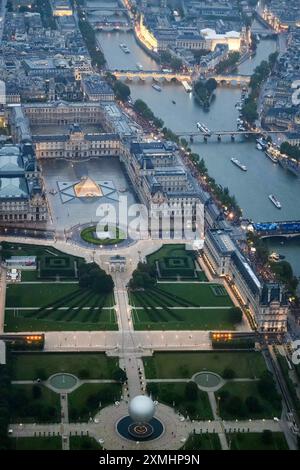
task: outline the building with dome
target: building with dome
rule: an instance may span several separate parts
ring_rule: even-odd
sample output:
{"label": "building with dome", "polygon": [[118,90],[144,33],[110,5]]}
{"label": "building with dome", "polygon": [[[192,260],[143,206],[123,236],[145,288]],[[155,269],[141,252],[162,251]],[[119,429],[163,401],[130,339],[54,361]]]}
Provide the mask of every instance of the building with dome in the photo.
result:
{"label": "building with dome", "polygon": [[33,148],[30,142],[18,145],[8,144],[3,146],[0,150],[0,221],[11,222],[34,221],[46,221],[48,214],[46,198],[43,191],[40,173],[36,160]]}

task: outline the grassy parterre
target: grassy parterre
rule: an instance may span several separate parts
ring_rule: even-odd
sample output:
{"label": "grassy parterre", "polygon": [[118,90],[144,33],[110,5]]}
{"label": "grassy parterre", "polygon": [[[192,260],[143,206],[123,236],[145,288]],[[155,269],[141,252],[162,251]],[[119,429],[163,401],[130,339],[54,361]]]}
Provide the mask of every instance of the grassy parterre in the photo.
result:
{"label": "grassy parterre", "polygon": [[231,299],[224,289],[224,295],[216,295],[214,289],[216,287],[221,287],[217,284],[207,283],[203,284],[193,283],[179,283],[160,283],[155,287],[146,291],[131,292],[130,297],[131,305],[138,307],[143,307],[143,297],[148,295],[149,301],[151,299],[153,307],[157,306],[160,307],[163,301],[170,307],[175,306],[180,307],[227,307],[229,308],[233,306]]}
{"label": "grassy parterre", "polygon": [[13,387],[13,394],[12,399],[14,405],[12,409],[11,420],[16,423],[20,422],[24,423],[39,422],[55,423],[60,422],[60,406],[59,395],[45,387],[41,385],[39,387],[41,390],[41,394],[39,398],[34,398],[33,389],[36,385],[15,385]]}
{"label": "grassy parterre", "polygon": [[270,401],[264,398],[259,394],[257,381],[246,381],[244,382],[230,382],[225,384],[219,391],[215,393],[216,397],[220,396],[220,393],[225,392],[229,392],[233,396],[238,397],[242,400],[243,404],[248,397],[255,397],[259,401],[261,408],[259,412],[250,412],[248,408],[239,409],[239,415],[233,412],[230,412],[222,406],[222,401],[220,401],[219,411],[222,418],[226,420],[234,419],[239,418],[249,418],[254,419],[271,418],[276,417],[280,418],[282,410],[281,404],[279,402],[277,406],[273,405]]}
{"label": "grassy parterre", "polygon": [[62,442],[61,437],[57,436],[53,436],[49,437],[29,437],[15,438],[11,438],[11,449],[16,450],[62,450]]}
{"label": "grassy parterre", "polygon": [[288,446],[283,433],[277,432],[279,433],[273,433],[273,438],[271,444],[264,444],[262,437],[262,433],[241,433],[231,434],[228,436],[230,440],[230,449],[233,450],[288,450]]}
{"label": "grassy parterre", "polygon": [[88,436],[70,436],[70,450],[101,450],[102,446],[93,438]]}
{"label": "grassy parterre", "polygon": [[208,281],[203,271],[196,269],[195,259],[193,251],[187,251],[184,244],[165,244],[157,251],[147,256],[147,263],[156,267],[158,278],[162,280],[173,280],[179,278],[182,280],[193,280]]}
{"label": "grassy parterre", "polygon": [[143,291],[135,291],[130,293],[130,302],[133,307],[133,316],[135,328],[139,330],[146,329],[198,329],[202,330],[227,329],[235,329],[235,326],[230,319],[230,315],[229,311],[232,306],[232,301],[222,286],[208,283],[203,284],[191,283],[161,283],[150,289]]}
{"label": "grassy parterre", "polygon": [[16,353],[11,355],[12,375],[13,380],[33,380],[37,378],[40,370],[44,371],[46,378],[56,373],[65,372],[73,374],[80,377],[82,369],[88,371],[90,379],[111,379],[113,372],[118,368],[118,361],[114,358],[109,358],[103,353]]}
{"label": "grassy parterre", "polygon": [[120,400],[121,392],[121,385],[116,383],[108,384],[99,384],[90,383],[82,385],[74,391],[68,396],[69,412],[70,421],[81,421],[86,422],[90,416],[94,416],[101,408],[113,403],[117,400]]}
{"label": "grassy parterre", "polygon": [[237,378],[258,378],[266,369],[266,365],[262,355],[255,352],[186,352],[181,353],[173,352],[157,352],[151,357],[144,358],[145,373],[147,378],[161,378],[165,379],[170,378],[190,378],[196,373],[205,370],[211,371],[222,375],[225,368],[233,369]]}
{"label": "grassy parterre", "polygon": [[[22,271],[22,282],[18,284],[11,284],[7,286],[6,299],[5,331],[15,332],[28,331],[71,331],[82,330],[86,331],[97,330],[117,330],[117,324],[115,312],[113,308],[114,302],[113,294],[105,295],[86,289],[80,289],[77,277],[77,267],[85,261],[81,258],[63,253],[51,247],[3,242],[1,246],[3,259],[13,256],[37,256],[39,267],[37,271]],[[47,276],[60,282],[51,282],[51,289],[45,280]],[[26,282],[31,282],[29,286]]]}
{"label": "grassy parterre", "polygon": [[[6,307],[13,307],[17,308],[28,307],[44,307],[52,305],[59,302],[68,301],[68,299],[72,299],[72,294],[78,293],[80,292],[78,284],[68,284],[64,283],[52,284],[50,289],[48,283],[38,283],[29,285],[22,284],[13,284],[7,286],[6,297]],[[64,305],[68,305],[66,302]]]}
{"label": "grassy parterre", "polygon": [[187,400],[185,394],[186,383],[165,383],[149,383],[152,392],[151,394],[155,399],[172,407],[179,411],[183,416],[188,416],[192,419],[205,420],[213,419],[213,415],[211,409],[207,393],[202,391],[198,390],[198,399],[194,401]]}
{"label": "grassy parterre", "polygon": [[6,304],[5,331],[37,331],[88,330],[117,329],[117,323],[114,309],[112,308],[114,301],[112,293],[108,295],[98,294],[90,290],[80,289],[77,283],[63,283],[51,284],[51,289],[49,289],[49,285],[45,283],[28,284],[21,284],[8,285],[7,291]]}
{"label": "grassy parterre", "polygon": [[35,272],[36,277],[31,278],[32,276],[28,274],[30,271],[22,271],[22,279],[28,281],[35,280],[41,277],[44,279],[56,277],[63,278],[68,278],[75,279],[75,267],[78,267],[80,263],[84,262],[83,258],[78,257],[64,253],[50,246],[35,245],[27,244],[16,244],[8,242],[1,242],[2,251],[2,255],[4,259],[14,256],[36,256],[39,269],[36,271],[32,271],[31,273]]}
{"label": "grassy parterre", "polygon": [[230,316],[229,309],[217,309],[171,309],[167,311],[158,309],[155,310],[133,309],[133,317],[134,325],[136,330],[209,330],[234,330],[235,327],[230,320]]}
{"label": "grassy parterre", "polygon": [[218,435],[209,433],[209,434],[191,434],[182,448],[182,450],[221,450],[221,447]]}

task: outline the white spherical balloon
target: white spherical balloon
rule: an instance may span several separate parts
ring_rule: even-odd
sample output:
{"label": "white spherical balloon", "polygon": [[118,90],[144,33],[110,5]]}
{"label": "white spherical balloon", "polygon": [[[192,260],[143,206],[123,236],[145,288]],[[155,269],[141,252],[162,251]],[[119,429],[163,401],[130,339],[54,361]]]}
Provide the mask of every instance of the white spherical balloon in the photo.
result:
{"label": "white spherical balloon", "polygon": [[134,422],[146,422],[150,421],[153,417],[155,412],[155,406],[151,398],[143,395],[139,395],[132,399],[129,404],[128,410],[130,416]]}

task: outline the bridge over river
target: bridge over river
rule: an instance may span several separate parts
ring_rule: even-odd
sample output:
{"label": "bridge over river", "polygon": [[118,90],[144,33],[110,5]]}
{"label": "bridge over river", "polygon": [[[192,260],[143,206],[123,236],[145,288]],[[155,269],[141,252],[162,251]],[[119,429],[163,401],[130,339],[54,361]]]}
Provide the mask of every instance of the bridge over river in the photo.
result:
{"label": "bridge over river", "polygon": [[[151,78],[155,80],[165,80],[170,81],[175,79],[181,82],[185,81],[189,82],[197,80],[198,76],[189,72],[181,72],[161,70],[110,70],[109,72],[116,76],[116,78],[121,79],[125,79],[132,80],[138,78],[141,80],[145,80]],[[222,85],[237,86],[245,86],[249,85],[251,77],[248,75],[237,74],[237,75],[231,74],[233,75],[214,75],[205,78],[214,78],[218,84]]]}

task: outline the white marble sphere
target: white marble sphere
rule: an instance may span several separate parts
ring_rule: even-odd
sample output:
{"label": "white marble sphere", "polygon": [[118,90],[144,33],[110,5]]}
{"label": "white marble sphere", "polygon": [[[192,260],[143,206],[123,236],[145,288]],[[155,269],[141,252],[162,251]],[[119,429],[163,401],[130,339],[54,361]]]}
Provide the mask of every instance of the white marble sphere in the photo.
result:
{"label": "white marble sphere", "polygon": [[135,397],[130,401],[128,409],[130,416],[134,422],[143,423],[149,422],[153,418],[155,411],[155,406],[151,398],[144,395],[140,395]]}

